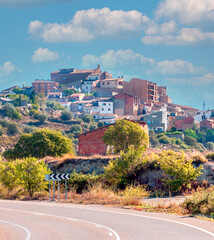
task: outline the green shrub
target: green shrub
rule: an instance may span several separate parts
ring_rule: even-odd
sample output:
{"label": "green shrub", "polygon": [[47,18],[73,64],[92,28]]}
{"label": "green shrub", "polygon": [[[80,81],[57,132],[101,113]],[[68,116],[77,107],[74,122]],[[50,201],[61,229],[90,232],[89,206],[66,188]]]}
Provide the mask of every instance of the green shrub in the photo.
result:
{"label": "green shrub", "polygon": [[196,154],[198,155],[193,155],[192,158],[193,163],[198,164],[202,164],[207,162],[207,160],[204,156],[200,155]]}
{"label": "green shrub", "polygon": [[98,127],[103,127],[104,125],[104,123],[102,122],[98,122],[98,126],[97,124]]}
{"label": "green shrub", "polygon": [[214,161],[214,153],[210,153],[206,155],[206,158],[211,161]]}
{"label": "green shrub", "polygon": [[151,146],[154,147],[158,147],[159,143],[158,138],[157,138],[155,133],[154,130],[150,130],[149,133],[149,141]]}
{"label": "green shrub", "polygon": [[14,122],[10,122],[12,123],[8,123],[7,130],[7,134],[10,135],[15,135],[19,133],[19,131],[18,124]]}
{"label": "green shrub", "polygon": [[73,119],[72,118],[72,113],[68,111],[64,110],[66,111],[62,111],[60,117],[62,121],[65,121]]}
{"label": "green shrub", "polygon": [[72,125],[70,129],[71,133],[75,132],[79,132],[81,134],[82,133],[82,129],[81,125],[77,124],[73,125]]}
{"label": "green shrub", "polygon": [[3,127],[7,127],[8,125],[8,121],[6,120],[0,119],[0,125]]}
{"label": "green shrub", "polygon": [[184,137],[184,143],[192,147],[197,147],[197,140],[193,137],[186,135]]}
{"label": "green shrub", "polygon": [[201,175],[201,173],[202,167],[194,168],[192,164],[192,160],[191,159],[187,159],[183,153],[181,154],[176,152],[170,151],[163,151],[157,160],[158,164],[160,168],[164,173],[164,176],[163,181],[168,189],[169,190],[169,194],[171,194],[171,192],[176,192],[180,191],[181,187],[185,187],[189,188],[191,183],[199,176]]}
{"label": "green shrub", "polygon": [[95,123],[91,123],[89,127],[89,129],[90,131],[96,129],[97,128],[97,124]]}
{"label": "green shrub", "polygon": [[208,150],[213,151],[214,151],[214,143],[212,142],[207,142],[206,146]]}
{"label": "green shrub", "polygon": [[164,144],[170,144],[171,142],[170,138],[165,135],[159,138],[159,143]]}
{"label": "green shrub", "polygon": [[41,123],[47,122],[46,121],[48,117],[46,116],[48,115],[43,114],[39,114],[37,117],[38,121]]}
{"label": "green shrub", "polygon": [[99,177],[100,176],[92,174],[88,174],[76,173],[75,171],[70,175],[70,179],[68,181],[68,185],[70,189],[75,189],[77,193],[82,193],[82,192],[87,190],[98,181]]}
{"label": "green shrub", "polygon": [[187,198],[185,202],[183,203],[183,207],[188,210],[191,214],[202,214],[207,216],[212,217],[214,216],[214,188],[213,186],[205,190],[200,189],[191,196]]}
{"label": "green shrub", "polygon": [[94,121],[93,117],[92,116],[92,115],[85,114],[82,119],[84,122],[89,124],[90,123]]}
{"label": "green shrub", "polygon": [[12,119],[19,119],[20,121],[21,117],[21,116],[18,110],[11,104],[6,103],[3,108],[5,112],[5,115]]}
{"label": "green shrub", "polygon": [[32,133],[34,130],[34,128],[30,126],[25,126],[23,130],[24,133]]}

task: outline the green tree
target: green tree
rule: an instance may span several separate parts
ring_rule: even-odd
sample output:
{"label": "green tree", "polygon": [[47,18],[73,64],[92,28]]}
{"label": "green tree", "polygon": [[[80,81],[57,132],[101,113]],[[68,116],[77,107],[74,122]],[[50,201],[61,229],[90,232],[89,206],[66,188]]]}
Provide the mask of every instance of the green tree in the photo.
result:
{"label": "green tree", "polygon": [[150,130],[149,133],[149,141],[152,147],[158,147],[159,143],[158,138],[157,138],[155,133],[154,130]]}
{"label": "green tree", "polygon": [[104,123],[102,122],[98,122],[98,126],[97,124],[98,127],[103,127],[104,125]]}
{"label": "green tree", "polygon": [[186,135],[184,137],[184,143],[192,147],[197,147],[198,145],[197,140],[193,137]]}
{"label": "green tree", "polygon": [[206,142],[214,142],[214,129],[210,129],[206,131]]}
{"label": "green tree", "polygon": [[199,168],[194,168],[192,164],[192,160],[186,158],[184,154],[178,153],[171,151],[163,151],[160,155],[157,161],[160,167],[160,168],[164,173],[164,177],[163,181],[167,187],[169,191],[169,192],[171,196],[171,192],[176,192],[180,190],[182,186],[189,187],[190,187],[191,182],[194,181],[197,177],[201,175],[202,166],[198,167]]}
{"label": "green tree", "polygon": [[51,172],[50,171],[44,161],[39,161],[35,158],[29,157],[31,158],[26,158],[21,161],[22,160],[17,161],[17,167],[16,165],[17,170],[19,173],[20,184],[28,193],[30,197],[34,197],[33,196],[36,191],[44,191],[47,185],[47,181],[45,181],[45,174],[49,174]]}
{"label": "green tree", "polygon": [[48,117],[46,116],[48,115],[42,114],[38,114],[37,118],[40,123],[42,123],[46,122]]}
{"label": "green tree", "polygon": [[13,150],[8,150],[4,152],[4,154],[5,158],[10,159],[15,159],[19,158],[20,159],[28,157],[31,157],[42,158],[46,156],[61,156],[66,153],[70,153],[73,154],[75,153],[73,147],[72,140],[62,135],[63,134],[59,131],[55,131],[48,129],[41,129],[43,130],[38,130],[28,134],[23,134],[20,138],[18,142],[15,146]]}
{"label": "green tree", "polygon": [[82,119],[84,122],[89,124],[90,123],[94,121],[93,116],[88,114],[85,114]]}
{"label": "green tree", "polygon": [[14,122],[9,122],[11,123],[8,123],[7,127],[7,131],[8,135],[15,135],[19,133],[19,131],[18,124]]}
{"label": "green tree", "polygon": [[192,137],[196,139],[198,138],[197,134],[195,133],[197,132],[192,129],[186,129],[184,132],[184,134]]}
{"label": "green tree", "polygon": [[123,151],[126,152],[130,146],[134,146],[135,150],[141,147],[145,150],[146,150],[148,146],[149,140],[147,133],[141,128],[139,124],[126,120],[122,119],[123,120],[117,120],[115,124],[110,126],[109,126],[102,139],[106,144],[112,147],[115,154],[121,152],[119,151]]}
{"label": "green tree", "polygon": [[64,111],[62,111],[60,116],[61,120],[66,121],[67,120],[71,120],[72,118],[72,113],[66,110]]}
{"label": "green tree", "polygon": [[90,124],[89,129],[90,131],[96,129],[97,128],[97,124],[94,122]]}
{"label": "green tree", "polygon": [[12,104],[8,103],[6,103],[3,108],[5,112],[5,115],[12,119],[21,119],[21,116],[19,112]]}
{"label": "green tree", "polygon": [[106,184],[119,188],[123,189],[129,184],[135,183],[135,179],[132,179],[132,181],[128,180],[130,175],[134,175],[137,170],[142,168],[146,164],[148,160],[147,156],[142,157],[144,150],[143,148],[135,149],[134,146],[130,146],[127,151],[125,154],[125,152],[121,152],[121,157],[120,157],[115,160],[111,160],[107,166],[105,168],[105,172],[103,176],[103,179]]}

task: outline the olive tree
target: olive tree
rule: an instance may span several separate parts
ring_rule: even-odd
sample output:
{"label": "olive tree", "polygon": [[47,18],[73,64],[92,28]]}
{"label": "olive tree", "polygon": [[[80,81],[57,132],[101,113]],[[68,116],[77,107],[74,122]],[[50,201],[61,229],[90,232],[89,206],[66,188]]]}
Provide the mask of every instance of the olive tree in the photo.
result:
{"label": "olive tree", "polygon": [[149,140],[147,133],[141,128],[139,124],[126,120],[122,119],[124,120],[117,120],[115,124],[110,126],[109,126],[104,135],[103,138],[102,138],[106,145],[113,147],[113,152],[116,154],[122,151],[126,152],[130,146],[134,146],[135,149],[139,149],[140,147],[146,150],[148,146]]}

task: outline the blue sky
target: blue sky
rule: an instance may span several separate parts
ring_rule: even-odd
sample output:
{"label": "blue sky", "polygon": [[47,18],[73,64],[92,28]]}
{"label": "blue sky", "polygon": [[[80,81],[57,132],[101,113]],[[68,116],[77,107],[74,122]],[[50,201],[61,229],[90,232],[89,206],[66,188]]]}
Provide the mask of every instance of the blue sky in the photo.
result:
{"label": "blue sky", "polygon": [[99,62],[101,69],[112,73],[114,77],[123,76],[128,81],[133,77],[138,77],[155,82],[160,85],[166,85],[170,96],[174,103],[190,106],[201,109],[204,100],[207,108],[214,108],[214,71],[213,67],[214,55],[214,0],[155,0],[151,1],[145,0],[134,0],[130,1],[110,0],[0,0],[0,30],[1,34],[0,43],[0,90],[15,85],[29,85],[36,78],[50,79],[50,72],[63,68],[95,68]]}

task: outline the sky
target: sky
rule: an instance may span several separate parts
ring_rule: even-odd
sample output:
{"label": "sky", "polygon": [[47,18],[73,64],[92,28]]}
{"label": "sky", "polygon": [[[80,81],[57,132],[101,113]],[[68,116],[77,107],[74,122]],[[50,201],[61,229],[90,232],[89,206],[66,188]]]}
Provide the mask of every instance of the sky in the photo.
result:
{"label": "sky", "polygon": [[127,81],[134,77],[145,79],[167,87],[168,94],[174,103],[202,109],[203,100],[206,104],[206,109],[214,109],[214,5],[214,0],[134,0],[130,1],[122,0],[13,0],[0,0],[0,90],[16,85],[18,86],[29,85],[36,79],[50,79],[50,72],[59,70],[61,68],[72,68],[81,69],[96,68],[99,63],[102,71],[107,71],[115,77],[122,76]]}

